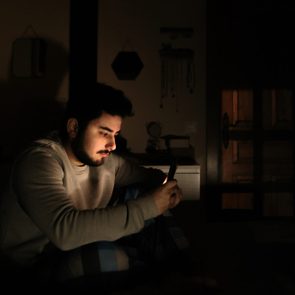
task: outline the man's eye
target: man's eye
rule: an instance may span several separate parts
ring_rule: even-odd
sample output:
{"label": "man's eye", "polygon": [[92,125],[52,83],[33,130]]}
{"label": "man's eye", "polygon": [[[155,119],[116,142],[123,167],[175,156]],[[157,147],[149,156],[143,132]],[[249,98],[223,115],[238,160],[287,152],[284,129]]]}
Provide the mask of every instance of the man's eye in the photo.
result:
{"label": "man's eye", "polygon": [[108,134],[109,133],[105,132],[100,131],[99,133],[101,133],[99,134],[105,137],[109,136],[108,135]]}

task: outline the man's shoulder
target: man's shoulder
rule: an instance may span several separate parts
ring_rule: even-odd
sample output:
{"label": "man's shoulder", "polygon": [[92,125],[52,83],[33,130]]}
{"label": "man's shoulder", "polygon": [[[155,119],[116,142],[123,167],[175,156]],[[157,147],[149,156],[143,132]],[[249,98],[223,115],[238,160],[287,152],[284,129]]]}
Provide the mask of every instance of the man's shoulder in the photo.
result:
{"label": "man's shoulder", "polygon": [[51,132],[46,136],[42,138],[36,139],[36,140],[32,142],[31,147],[42,147],[51,148],[58,147],[62,147],[62,141],[58,133],[56,132]]}
{"label": "man's shoulder", "polygon": [[33,151],[47,149],[55,151],[62,150],[64,150],[61,138],[59,137],[58,133],[52,132],[45,136],[37,139],[32,142],[31,143],[25,150],[26,151],[30,150]]}
{"label": "man's shoulder", "polygon": [[64,158],[65,154],[65,151],[63,146],[61,142],[58,138],[50,137],[43,137],[45,138],[40,138],[34,141],[21,152],[18,156],[16,160],[16,162],[18,162],[27,159],[33,159],[40,160],[43,158],[51,158],[60,159]]}

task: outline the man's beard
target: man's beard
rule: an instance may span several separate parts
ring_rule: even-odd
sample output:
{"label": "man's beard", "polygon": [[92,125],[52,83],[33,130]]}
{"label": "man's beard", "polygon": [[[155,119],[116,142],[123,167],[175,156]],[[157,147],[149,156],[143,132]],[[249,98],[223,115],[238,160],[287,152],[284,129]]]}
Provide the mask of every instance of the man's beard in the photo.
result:
{"label": "man's beard", "polygon": [[84,141],[84,132],[82,131],[78,131],[78,133],[76,137],[71,143],[71,147],[74,154],[79,161],[84,164],[90,166],[99,166],[103,164],[104,163],[104,159],[103,158],[99,160],[93,160],[86,152],[83,145]]}

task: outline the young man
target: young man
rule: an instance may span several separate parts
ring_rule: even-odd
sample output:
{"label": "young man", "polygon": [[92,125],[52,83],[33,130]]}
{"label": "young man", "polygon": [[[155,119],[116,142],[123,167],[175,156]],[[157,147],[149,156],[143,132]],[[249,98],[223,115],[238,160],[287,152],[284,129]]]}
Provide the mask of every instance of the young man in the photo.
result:
{"label": "young man", "polygon": [[[103,273],[118,273],[134,269],[151,261],[164,259],[169,250],[165,245],[154,245],[160,239],[156,238],[163,225],[158,219],[167,210],[175,207],[181,200],[182,194],[176,180],[166,181],[166,175],[159,170],[142,168],[113,153],[116,148],[116,136],[120,133],[123,119],[132,115],[132,105],[122,92],[104,84],[98,84],[86,97],[69,101],[61,130],[43,139],[37,140],[18,157],[12,170],[9,192],[2,197],[0,220],[1,227],[0,236],[1,253],[6,262],[6,267],[10,266],[12,270],[19,269],[22,277],[27,272],[37,280],[47,282],[51,280],[60,282],[78,278],[98,276]],[[170,237],[172,244],[171,249],[179,243]],[[166,244],[169,239],[167,233],[167,239],[162,239]]]}

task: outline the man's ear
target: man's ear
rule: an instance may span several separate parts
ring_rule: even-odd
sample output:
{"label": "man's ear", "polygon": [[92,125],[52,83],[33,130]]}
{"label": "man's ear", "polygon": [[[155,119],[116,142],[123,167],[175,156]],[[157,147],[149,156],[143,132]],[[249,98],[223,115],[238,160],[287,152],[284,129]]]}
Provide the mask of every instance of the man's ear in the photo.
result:
{"label": "man's ear", "polygon": [[75,138],[78,132],[78,122],[76,118],[69,118],[67,122],[67,132],[69,136],[70,140],[71,139]]}

